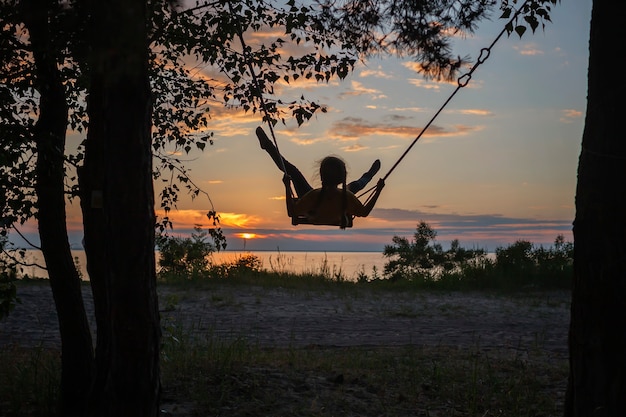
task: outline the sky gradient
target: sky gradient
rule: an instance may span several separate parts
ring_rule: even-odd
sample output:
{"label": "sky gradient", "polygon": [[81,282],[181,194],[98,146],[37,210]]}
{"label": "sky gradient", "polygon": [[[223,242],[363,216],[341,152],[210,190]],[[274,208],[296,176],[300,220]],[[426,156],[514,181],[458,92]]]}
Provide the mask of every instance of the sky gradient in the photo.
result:
{"label": "sky gradient", "polygon": [[[286,214],[282,174],[259,144],[254,132],[261,122],[260,115],[211,108],[211,130],[215,132],[214,145],[185,158],[194,182],[209,194],[228,240],[228,249],[266,250],[345,251],[381,251],[393,236],[411,237],[420,221],[428,222],[438,234],[437,239],[444,247],[455,238],[464,246],[493,250],[521,239],[549,247],[559,233],[571,242],[577,164],[581,144],[586,103],[589,27],[592,0],[564,0],[552,9],[552,23],[532,34],[503,36],[493,48],[489,57],[473,74],[469,84],[461,89],[389,177],[374,211],[366,218],[356,218],[352,229],[306,225],[292,226]],[[287,99],[304,95],[329,107],[327,113],[321,113],[299,128],[294,121],[275,127],[279,148],[284,157],[299,167],[311,184],[318,186],[317,162],[326,155],[340,155],[347,163],[349,180],[358,177],[378,157],[383,165],[376,179],[385,175],[455,89],[456,83],[439,83],[421,78],[409,60],[387,57],[362,63],[344,80],[327,83],[301,82],[277,86],[277,94]],[[185,235],[197,224],[209,226],[205,213],[213,207],[203,194],[193,199],[181,194],[177,209],[170,213],[175,235]],[[476,34],[456,41],[455,52],[475,61],[481,49],[490,46],[506,22],[496,18],[481,23]],[[79,248],[82,229],[78,204],[73,204],[68,215],[72,247]],[[251,47],[262,40],[262,34],[246,34],[246,41]]]}

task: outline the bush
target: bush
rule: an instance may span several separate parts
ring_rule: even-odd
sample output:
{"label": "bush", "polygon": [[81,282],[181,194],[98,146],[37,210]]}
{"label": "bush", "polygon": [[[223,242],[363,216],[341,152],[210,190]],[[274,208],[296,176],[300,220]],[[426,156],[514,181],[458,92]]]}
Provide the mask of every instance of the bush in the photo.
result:
{"label": "bush", "polygon": [[557,235],[553,247],[546,249],[542,247],[536,247],[528,241],[519,240],[506,248],[497,248],[495,268],[493,273],[509,281],[506,286],[547,289],[554,288],[571,288],[573,272],[573,244],[565,241],[563,235]]}
{"label": "bush", "polygon": [[498,247],[495,252],[495,261],[489,258],[485,250],[467,249],[462,248],[457,240],[452,241],[449,250],[443,251],[441,244],[435,243],[436,233],[426,222],[419,222],[412,241],[402,237],[393,236],[393,245],[386,245],[382,255],[392,259],[384,266],[384,276],[391,281],[409,281],[419,286],[443,289],[498,289],[502,290],[527,289],[570,289],[573,275],[573,244],[565,241],[562,235],[557,236],[553,247],[546,249],[542,247],[535,247],[531,242],[519,240],[507,247]]}
{"label": "bush", "polygon": [[429,225],[422,221],[418,225],[411,242],[402,237],[394,236],[392,240],[395,245],[386,245],[383,253],[384,257],[392,258],[384,267],[384,276],[392,281],[403,280],[419,281],[425,284],[441,280],[443,276],[450,280],[472,265],[484,262],[487,251],[479,249],[463,249],[458,240],[452,240],[450,249],[446,251],[435,240],[437,234]]}
{"label": "bush", "polygon": [[262,263],[259,257],[251,254],[247,254],[239,257],[235,260],[231,262],[218,265],[214,265],[210,267],[209,274],[211,277],[220,278],[232,278],[257,273],[261,271]]}
{"label": "bush", "polygon": [[211,254],[219,248],[208,241],[209,232],[204,231],[197,225],[190,237],[185,238],[168,236],[164,234],[158,233],[156,237],[156,243],[160,254],[158,262],[159,267],[158,274],[159,279],[163,280],[190,279],[200,278],[207,273],[209,265],[209,258]]}

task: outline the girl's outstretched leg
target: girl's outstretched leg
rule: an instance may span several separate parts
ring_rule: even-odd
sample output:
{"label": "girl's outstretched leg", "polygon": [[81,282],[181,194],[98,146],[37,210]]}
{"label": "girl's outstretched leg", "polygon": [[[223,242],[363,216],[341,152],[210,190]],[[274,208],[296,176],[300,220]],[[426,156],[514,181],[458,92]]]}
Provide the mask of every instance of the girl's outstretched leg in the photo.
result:
{"label": "girl's outstretched leg", "polygon": [[347,186],[350,191],[355,194],[362,190],[369,183],[379,170],[381,166],[380,160],[376,159],[368,171],[362,175],[359,179],[351,182]]}
{"label": "girl's outstretched leg", "polygon": [[275,146],[261,127],[257,127],[256,134],[259,140],[261,148],[265,150],[271,157],[278,168],[286,174],[290,176],[296,192],[297,197],[301,197],[313,188],[310,185],[298,168],[282,157]]}

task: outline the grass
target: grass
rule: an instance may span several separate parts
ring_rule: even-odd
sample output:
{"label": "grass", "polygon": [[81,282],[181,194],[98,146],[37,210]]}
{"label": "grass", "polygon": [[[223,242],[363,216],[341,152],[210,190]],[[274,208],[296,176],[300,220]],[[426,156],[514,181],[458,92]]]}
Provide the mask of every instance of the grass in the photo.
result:
{"label": "grass", "polygon": [[59,394],[59,388],[61,372],[60,353],[55,351],[45,350],[40,347],[29,349],[23,349],[11,347],[1,347],[0,352],[0,408],[0,416],[53,416],[56,405],[56,400]]}
{"label": "grass", "polygon": [[477,345],[466,349],[410,346],[387,348],[323,348],[319,347],[268,349],[251,345],[240,339],[222,343],[211,335],[205,340],[192,342],[186,334],[170,335],[164,344],[162,368],[166,410],[170,406],[172,415],[176,415],[177,399],[188,397],[198,415],[209,416],[227,415],[232,416],[480,416],[561,416],[568,369],[565,359],[555,359],[538,349],[522,356],[508,350],[484,352]]}
{"label": "grass", "polygon": [[[568,364],[538,354],[522,357],[505,352],[483,352],[478,349],[456,349],[447,347],[349,348],[261,349],[240,340],[225,342],[211,338],[202,342],[191,342],[182,335],[166,340],[162,357],[163,415],[190,416],[399,416],[562,416]],[[13,360],[1,362],[0,416],[52,416],[59,371],[59,354],[51,351],[31,350],[2,352]]]}

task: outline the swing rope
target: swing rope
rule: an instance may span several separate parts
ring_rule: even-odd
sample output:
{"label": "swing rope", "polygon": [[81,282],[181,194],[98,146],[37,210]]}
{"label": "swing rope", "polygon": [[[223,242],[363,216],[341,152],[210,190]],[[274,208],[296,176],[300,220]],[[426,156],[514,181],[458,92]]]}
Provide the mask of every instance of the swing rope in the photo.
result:
{"label": "swing rope", "polygon": [[[386,180],[419,140],[460,89],[468,85],[475,70],[489,58],[491,50],[504,34],[507,30],[507,27],[512,24],[519,15],[530,0],[526,0],[514,14],[513,16],[487,48],[482,48],[476,62],[468,72],[458,77],[456,88],[422,129],[417,136],[388,171],[382,179]],[[369,193],[369,195],[366,201],[369,201],[373,195],[372,191],[376,189],[375,185],[357,196],[361,197]]]}
{"label": "swing rope", "polygon": [[[281,167],[283,172],[286,173],[286,168],[284,163],[284,159],[281,154],[271,121],[269,116],[269,112],[266,105],[262,90],[261,89],[259,81],[253,66],[248,47],[243,37],[242,29],[239,20],[235,19],[235,23],[237,27],[237,35],[241,45],[244,60],[251,74],[255,90],[256,88],[257,96],[261,105],[261,109],[264,114],[265,121],[266,121],[275,147],[280,157]],[[235,16],[233,12],[232,6],[230,1],[228,1],[228,6],[231,16]]]}

